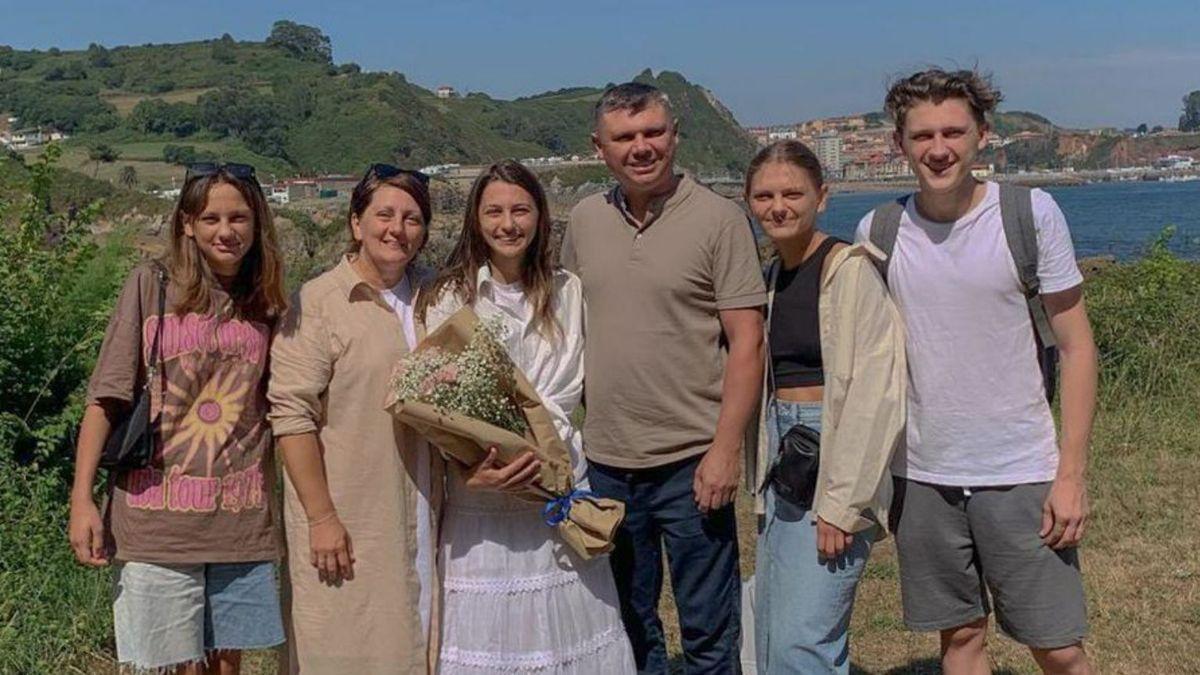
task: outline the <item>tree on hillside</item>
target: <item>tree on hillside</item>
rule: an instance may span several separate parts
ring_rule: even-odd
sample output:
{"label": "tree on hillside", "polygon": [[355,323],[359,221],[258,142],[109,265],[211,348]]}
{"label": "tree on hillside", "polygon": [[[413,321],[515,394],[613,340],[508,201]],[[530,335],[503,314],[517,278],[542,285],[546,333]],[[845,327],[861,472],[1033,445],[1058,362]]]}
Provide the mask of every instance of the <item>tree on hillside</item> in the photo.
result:
{"label": "tree on hillside", "polygon": [[118,179],[118,183],[127,189],[133,190],[138,185],[139,179],[136,168],[131,165],[126,165],[121,170]]}
{"label": "tree on hillside", "polygon": [[1180,131],[1191,132],[1200,131],[1200,89],[1192,92],[1183,99],[1184,107],[1184,111],[1179,122],[1179,127]]}
{"label": "tree on hillside", "polygon": [[282,49],[291,55],[299,59],[323,63],[332,63],[332,51],[330,38],[317,28],[303,25],[290,21],[282,20],[274,23],[271,34],[265,42],[268,46]]}
{"label": "tree on hillside", "polygon": [[76,61],[72,61],[63,66],[56,66],[47,71],[43,78],[47,82],[75,80],[83,80],[87,79],[87,73],[82,64]]}
{"label": "tree on hillside", "polygon": [[213,43],[211,54],[212,58],[219,63],[226,64],[231,64],[236,62],[235,46],[236,44],[233,38],[228,33],[224,33],[221,38]]}
{"label": "tree on hillside", "polygon": [[133,109],[124,123],[137,131],[156,134],[170,133],[178,137],[188,136],[199,130],[199,112],[197,106],[185,103],[168,103],[160,99],[153,98],[140,101]]}
{"label": "tree on hillside", "polygon": [[93,177],[97,176],[100,163],[111,163],[120,157],[120,152],[114,148],[106,144],[100,143],[89,147],[88,157],[90,161],[94,162],[94,168]]}
{"label": "tree on hillside", "polygon": [[1140,123],[1136,129],[1136,134],[1144,135],[1148,133],[1148,125],[1145,123]]}
{"label": "tree on hillside", "polygon": [[90,66],[97,68],[107,68],[112,66],[111,54],[108,49],[96,43],[91,43],[87,50],[87,57]]}

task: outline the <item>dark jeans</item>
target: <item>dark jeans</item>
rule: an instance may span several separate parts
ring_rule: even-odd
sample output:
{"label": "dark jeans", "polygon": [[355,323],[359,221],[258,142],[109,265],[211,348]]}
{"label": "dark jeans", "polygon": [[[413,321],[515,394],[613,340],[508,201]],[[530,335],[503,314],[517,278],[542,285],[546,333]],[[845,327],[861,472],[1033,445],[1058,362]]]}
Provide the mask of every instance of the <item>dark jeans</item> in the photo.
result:
{"label": "dark jeans", "polygon": [[740,581],[735,513],[732,504],[708,515],[701,514],[694,503],[693,480],[700,456],[664,466],[638,470],[624,469],[590,463],[589,476],[592,491],[597,495],[623,501],[626,506],[626,519],[618,532],[611,561],[620,600],[623,621],[632,646],[639,673],[656,675],[668,673],[668,661],[662,625],[657,609],[662,587],[662,552],[664,542],[680,623],[686,673],[726,674],[739,672],[740,614]]}

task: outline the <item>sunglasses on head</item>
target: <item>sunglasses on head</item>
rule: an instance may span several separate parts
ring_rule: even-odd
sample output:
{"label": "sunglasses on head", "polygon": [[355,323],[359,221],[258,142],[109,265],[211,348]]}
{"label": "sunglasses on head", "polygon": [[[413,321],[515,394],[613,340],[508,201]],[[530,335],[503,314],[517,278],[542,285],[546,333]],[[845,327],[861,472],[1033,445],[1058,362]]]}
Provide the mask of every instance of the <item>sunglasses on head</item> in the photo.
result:
{"label": "sunglasses on head", "polygon": [[389,164],[381,163],[374,163],[369,167],[366,177],[373,176],[381,180],[385,180],[398,175],[404,175],[411,176],[423,185],[428,186],[430,179],[428,175],[419,171],[404,169]]}
{"label": "sunglasses on head", "polygon": [[227,163],[201,162],[188,165],[185,177],[185,181],[195,178],[212,176],[222,172],[241,180],[256,180],[255,168],[251,165],[240,163]]}

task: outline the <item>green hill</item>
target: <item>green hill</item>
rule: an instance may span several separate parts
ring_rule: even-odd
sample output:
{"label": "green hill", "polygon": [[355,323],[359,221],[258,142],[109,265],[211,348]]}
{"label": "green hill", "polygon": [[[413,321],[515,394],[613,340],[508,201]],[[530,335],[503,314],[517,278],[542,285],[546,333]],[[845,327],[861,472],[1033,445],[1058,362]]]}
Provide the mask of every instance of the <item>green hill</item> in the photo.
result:
{"label": "green hill", "polygon": [[[102,142],[116,149],[126,161],[170,163],[205,158],[251,161],[270,173],[353,172],[376,160],[414,166],[452,162],[477,163],[507,157],[590,154],[591,108],[603,88],[575,87],[514,100],[499,100],[480,93],[443,100],[397,73],[364,73],[355,63],[333,64],[328,38],[317,29],[279,21],[264,42],[238,42],[229,37],[197,42],[105,48],[94,44],[82,51],[21,51],[0,45],[0,113],[18,117],[20,126],[49,125],[72,135],[66,153]],[[636,78],[659,85],[673,98],[682,122],[681,164],[699,172],[742,169],[755,149],[730,113],[706,90],[669,71],[656,76],[647,69]]]}

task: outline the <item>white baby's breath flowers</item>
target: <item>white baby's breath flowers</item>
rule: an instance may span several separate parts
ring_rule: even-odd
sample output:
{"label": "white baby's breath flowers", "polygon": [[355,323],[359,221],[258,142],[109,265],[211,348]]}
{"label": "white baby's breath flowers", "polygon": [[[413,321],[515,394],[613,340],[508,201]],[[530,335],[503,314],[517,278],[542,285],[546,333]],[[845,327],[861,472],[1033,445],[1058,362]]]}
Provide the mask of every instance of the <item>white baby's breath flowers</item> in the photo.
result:
{"label": "white baby's breath flowers", "polygon": [[399,399],[427,403],[446,411],[465,415],[521,435],[526,433],[527,425],[523,415],[514,400],[515,384],[511,364],[499,339],[504,329],[498,318],[478,323],[467,347],[458,354],[435,348],[415,352],[403,358],[390,383],[390,387]]}

